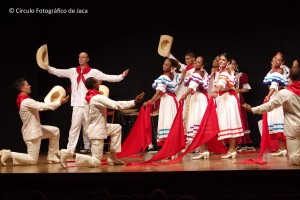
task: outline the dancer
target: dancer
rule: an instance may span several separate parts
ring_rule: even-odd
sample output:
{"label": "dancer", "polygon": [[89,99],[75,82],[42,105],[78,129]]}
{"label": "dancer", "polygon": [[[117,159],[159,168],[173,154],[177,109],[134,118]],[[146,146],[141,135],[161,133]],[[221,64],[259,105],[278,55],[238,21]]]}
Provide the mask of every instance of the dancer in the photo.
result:
{"label": "dancer", "polygon": [[170,58],[166,58],[163,64],[163,75],[159,76],[153,83],[152,88],[156,90],[156,92],[151,99],[142,105],[146,106],[153,103],[160,98],[160,105],[158,118],[157,137],[157,145],[162,146],[164,141],[167,137],[176,114],[177,113],[178,103],[175,92],[179,84],[180,74],[172,72],[172,68],[179,67],[177,60]]}
{"label": "dancer", "polygon": [[[288,80],[286,76],[286,74],[283,68],[281,67],[284,63],[284,56],[282,53],[278,52],[272,59],[271,64],[271,68],[272,68],[264,78],[263,83],[263,85],[267,85],[269,89],[267,96],[265,97],[264,102],[268,102],[271,98],[272,99],[275,94],[286,86],[288,85]],[[269,132],[270,135],[271,133],[271,138],[273,141],[277,141],[279,145],[279,148],[277,152],[271,154],[271,156],[283,156],[287,155],[284,132],[284,117],[283,108],[280,106],[267,113],[267,117]]]}
{"label": "dancer", "polygon": [[220,55],[219,63],[220,71],[214,82],[215,89],[212,95],[213,98],[216,98],[217,108],[217,112],[219,127],[220,131],[218,135],[218,140],[222,140],[227,139],[229,140],[229,149],[226,155],[221,156],[222,159],[235,158],[237,154],[236,149],[237,142],[237,138],[244,135],[244,131],[241,120],[239,106],[239,102],[237,98],[234,86],[235,82],[235,78],[231,74],[229,66],[231,59],[227,53],[224,53]]}
{"label": "dancer", "polygon": [[58,127],[47,125],[41,125],[39,111],[54,110],[69,100],[69,96],[65,97],[62,97],[60,101],[47,103],[35,101],[28,95],[31,94],[31,87],[25,78],[20,78],[15,81],[14,85],[16,89],[19,93],[16,101],[21,119],[23,124],[22,129],[22,133],[23,139],[27,147],[27,154],[23,153],[13,152],[8,149],[4,149],[0,151],[1,159],[1,163],[6,166],[6,162],[9,158],[13,160],[13,165],[33,165],[37,164],[39,157],[41,141],[43,139],[49,139],[48,153],[47,158],[48,163],[59,162],[59,160],[56,155],[59,150],[59,145],[60,131]]}
{"label": "dancer", "polygon": [[[189,106],[187,128],[186,134],[187,140],[187,145],[191,144],[192,141],[199,128],[200,124],[208,103],[207,91],[209,83],[210,77],[204,68],[205,60],[203,56],[198,56],[195,61],[194,68],[194,73],[189,76],[185,78],[184,83],[187,88],[186,93],[182,95],[181,100],[185,100],[187,96],[191,95],[189,102]],[[198,156],[193,157],[192,159],[209,158],[209,153],[207,150],[206,143],[200,147]]]}
{"label": "dancer", "polygon": [[284,120],[284,134],[286,138],[286,143],[288,156],[290,164],[295,165],[300,165],[300,126],[299,121],[300,123],[300,71],[297,60],[295,60],[292,67],[290,71],[290,78],[291,82],[286,88],[279,91],[275,94],[273,94],[272,98],[267,102],[261,105],[255,107],[251,107],[250,105],[245,103],[243,106],[248,111],[254,114],[260,114],[271,111],[277,108],[282,107],[285,115]]}
{"label": "dancer", "polygon": [[121,75],[109,75],[105,74],[97,69],[91,68],[88,63],[89,59],[89,55],[85,52],[81,52],[79,55],[79,66],[67,69],[57,69],[53,67],[49,66],[47,70],[49,73],[63,78],[69,78],[71,82],[71,106],[73,107],[72,116],[71,126],[69,132],[69,136],[68,140],[67,149],[69,149],[73,152],[75,152],[76,147],[79,137],[81,129],[82,128],[83,133],[84,147],[85,151],[90,149],[90,141],[89,141],[84,128],[86,123],[87,114],[84,107],[85,101],[85,95],[87,90],[84,84],[85,80],[90,77],[94,77],[100,80],[111,82],[118,82],[122,80],[126,77],[129,71],[128,69],[124,71]]}
{"label": "dancer", "polygon": [[86,79],[85,85],[88,91],[85,98],[88,103],[88,118],[86,131],[90,140],[92,145],[91,148],[92,155],[75,154],[69,149],[64,149],[60,150],[60,160],[62,167],[66,168],[66,160],[69,158],[75,158],[75,165],[82,167],[98,167],[103,154],[104,141],[109,135],[111,141],[110,150],[107,161],[111,165],[120,165],[124,164],[121,160],[117,159],[116,152],[121,152],[122,127],[118,124],[107,123],[106,114],[106,108],[115,109],[125,109],[133,107],[137,104],[141,102],[144,96],[144,93],[139,94],[134,100],[128,101],[114,101],[103,95],[99,91],[99,86],[101,85],[101,81],[93,77],[90,77]]}

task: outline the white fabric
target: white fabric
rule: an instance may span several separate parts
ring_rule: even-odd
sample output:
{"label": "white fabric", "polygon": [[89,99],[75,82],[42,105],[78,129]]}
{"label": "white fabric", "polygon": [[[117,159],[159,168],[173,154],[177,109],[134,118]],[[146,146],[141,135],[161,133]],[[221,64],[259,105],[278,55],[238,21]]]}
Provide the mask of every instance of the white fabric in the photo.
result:
{"label": "white fabric", "polygon": [[11,155],[13,160],[13,164],[28,165],[32,165],[37,164],[39,156],[41,141],[42,139],[46,139],[49,138],[49,146],[48,155],[52,155],[58,152],[59,150],[59,144],[60,132],[58,128],[53,126],[44,125],[40,127],[43,129],[41,130],[42,134],[43,135],[38,138],[37,138],[30,140],[25,141],[27,148],[27,154],[23,153],[12,152]]}
{"label": "white fabric", "polygon": [[[62,69],[57,69],[53,67],[49,66],[48,72],[59,77],[65,78],[69,78],[71,82],[71,92],[72,90],[71,97],[71,106],[81,106],[83,107],[85,103],[85,96],[87,92],[87,90],[82,80],[77,85],[77,81],[78,73],[76,72],[76,68]],[[85,80],[90,77],[93,77],[100,80],[111,82],[118,82],[122,80],[124,80],[123,79],[122,75],[109,75],[105,74],[97,69],[92,68],[88,73],[83,75],[85,79]]]}
{"label": "white fabric", "polygon": [[237,100],[235,96],[229,94],[229,92],[226,92],[226,93],[222,95],[217,97],[217,113],[220,131],[218,135],[218,140],[222,140],[228,138],[234,138],[239,137],[244,135],[244,131],[242,126],[238,104]]}
{"label": "white fabric", "polygon": [[297,95],[290,91],[286,89],[282,89],[271,98],[270,101],[265,103],[259,106],[253,107],[252,108],[252,112],[256,114],[261,114],[264,112],[268,112],[268,116],[273,109],[280,107],[282,107],[284,111],[284,135],[288,137],[299,137],[300,135],[300,106],[299,108],[300,103],[300,99]]}
{"label": "white fabric", "polygon": [[60,106],[60,102],[46,103],[36,101],[30,98],[29,98],[22,100],[20,107],[19,113],[21,120],[23,124],[22,127],[22,133],[24,142],[41,137],[43,135],[42,130],[42,126],[40,122],[40,120],[39,111],[52,110],[54,110]]}
{"label": "white fabric", "polygon": [[82,126],[83,128],[82,132],[83,132],[84,143],[85,148],[88,149],[89,145],[90,142],[89,142],[87,135],[85,128],[86,123],[87,119],[87,112],[85,107],[83,107],[75,106],[74,108],[73,106],[72,117],[71,126],[69,132],[69,136],[68,140],[67,149],[71,150],[74,154],[79,137],[81,129]]}
{"label": "white fabric", "polygon": [[207,96],[200,92],[197,92],[192,95],[191,96],[189,104],[189,113],[187,125],[187,133],[186,131],[187,140],[192,141],[199,128],[199,126],[200,124],[206,109],[208,104],[208,101]]}
{"label": "white fabric", "polygon": [[106,108],[113,109],[117,110],[130,108],[135,106],[134,100],[128,101],[116,101],[112,100],[105,96],[100,94],[92,97],[89,104],[87,108],[88,110],[88,119],[87,124],[86,131],[90,140],[95,139],[106,139],[109,130],[108,129],[107,121],[106,116]]}
{"label": "white fabric", "polygon": [[86,107],[88,114],[88,120],[86,126],[86,132],[91,142],[91,148],[92,156],[86,155],[76,154],[75,164],[79,166],[86,167],[92,167],[99,164],[103,154],[104,139],[110,136],[110,152],[121,152],[122,127],[118,124],[107,123],[106,114],[106,108],[121,110],[119,109],[126,109],[135,106],[134,100],[128,101],[116,101],[112,100],[105,96],[100,94],[92,97],[89,104]]}

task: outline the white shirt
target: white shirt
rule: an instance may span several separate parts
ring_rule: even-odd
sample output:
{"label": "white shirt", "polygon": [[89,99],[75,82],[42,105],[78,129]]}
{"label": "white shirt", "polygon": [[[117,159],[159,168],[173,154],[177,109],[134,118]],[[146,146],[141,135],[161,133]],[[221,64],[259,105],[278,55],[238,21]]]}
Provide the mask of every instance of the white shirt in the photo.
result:
{"label": "white shirt", "polygon": [[61,105],[60,101],[56,102],[46,103],[36,101],[30,98],[27,98],[22,101],[20,105],[19,115],[23,124],[22,126],[22,130],[23,140],[26,141],[32,140],[37,138],[43,135],[42,130],[42,126],[40,122],[40,120],[39,111],[52,110],[54,110]]}
{"label": "white shirt", "polygon": [[[58,69],[49,66],[48,72],[51,74],[58,76],[58,77],[69,78],[71,82],[71,91],[72,89],[71,98],[71,106],[79,106],[84,107],[85,101],[85,96],[87,92],[87,89],[81,79],[78,85],[77,80],[78,74],[76,70],[76,68],[62,69]],[[122,75],[109,75],[105,74],[97,69],[92,68],[88,73],[83,75],[85,79],[85,80],[90,77],[93,77],[97,79],[106,81],[111,82],[118,82],[122,80],[124,80],[123,79]]]}
{"label": "white shirt", "polygon": [[275,108],[282,106],[284,111],[284,134],[287,136],[295,137],[299,137],[300,135],[300,97],[295,94],[292,92],[286,89],[282,89],[270,99],[270,101],[263,104],[259,106],[255,107],[252,108],[252,112],[255,114],[261,114],[265,112],[269,112]]}
{"label": "white shirt", "polygon": [[106,112],[106,108],[108,108],[118,110],[130,108],[135,106],[134,100],[128,101],[116,101],[112,100],[105,96],[100,94],[92,97],[89,104],[86,104],[86,108],[88,109],[88,118],[86,130],[87,135],[88,133],[89,139],[106,139],[107,137],[107,129]]}

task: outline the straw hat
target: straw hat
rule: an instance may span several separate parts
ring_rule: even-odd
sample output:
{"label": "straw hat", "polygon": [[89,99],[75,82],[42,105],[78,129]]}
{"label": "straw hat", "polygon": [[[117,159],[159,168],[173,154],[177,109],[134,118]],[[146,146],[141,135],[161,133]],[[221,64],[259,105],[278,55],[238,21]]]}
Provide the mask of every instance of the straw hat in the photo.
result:
{"label": "straw hat", "polygon": [[56,102],[61,100],[61,98],[66,96],[66,92],[64,88],[58,85],[56,86],[54,86],[44,99],[44,101],[45,103]]}
{"label": "straw hat", "polygon": [[104,95],[107,97],[109,96],[109,88],[108,87],[104,85],[100,85],[99,88],[99,92],[100,90],[103,94]]}
{"label": "straw hat", "polygon": [[170,53],[173,40],[173,37],[168,35],[161,35],[158,47],[158,54],[164,57],[168,57]]}
{"label": "straw hat", "polygon": [[49,63],[48,54],[47,44],[45,44],[41,46],[37,51],[36,56],[37,64],[38,64],[40,68],[47,70],[48,68]]}

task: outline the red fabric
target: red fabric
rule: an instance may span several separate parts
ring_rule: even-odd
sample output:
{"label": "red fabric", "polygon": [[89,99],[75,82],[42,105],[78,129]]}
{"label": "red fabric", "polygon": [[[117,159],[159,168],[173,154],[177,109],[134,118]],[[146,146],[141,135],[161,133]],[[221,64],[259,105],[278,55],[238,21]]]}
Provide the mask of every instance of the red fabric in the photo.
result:
{"label": "red fabric", "polygon": [[210,98],[206,110],[202,119],[198,130],[192,142],[188,147],[184,153],[185,154],[186,154],[193,151],[200,146],[206,143],[207,143],[209,151],[217,153],[227,153],[228,151],[227,149],[220,140],[217,140],[217,136],[219,132],[219,127],[217,115],[214,103],[214,98]]}
{"label": "red fabric", "polygon": [[185,146],[185,139],[183,123],[183,115],[182,117],[183,111],[183,101],[180,101],[180,104],[173,122],[169,133],[167,138],[165,139],[162,147],[160,151],[155,154],[152,158],[148,160],[143,162],[133,163],[127,163],[126,166],[133,165],[137,166],[142,165],[159,165],[168,164],[168,162],[154,163],[157,161],[159,161],[170,157],[179,153]]}
{"label": "red fabric", "polygon": [[270,136],[268,127],[267,116],[267,112],[264,112],[262,116],[262,136],[260,144],[260,153],[258,157],[259,158],[254,159],[252,158],[238,162],[234,163],[237,164],[252,164],[254,163],[262,165],[267,163],[266,161],[262,161],[262,159],[265,149],[270,148],[271,145],[270,140]]}
{"label": "red fabric", "polygon": [[149,104],[146,108],[143,106],[141,107],[137,118],[129,134],[126,138],[122,145],[122,151],[116,154],[118,158],[121,158],[128,157],[141,152],[141,151],[144,152],[148,146],[149,145],[151,144],[152,140],[152,136],[151,115],[150,117],[151,110],[151,106],[153,106]]}
{"label": "red fabric", "polygon": [[[244,97],[244,93],[240,92],[238,95],[240,104],[241,114],[241,120],[243,124],[244,129],[245,131],[249,131],[248,115],[246,109],[242,106],[245,102]],[[246,73],[242,73],[241,75],[237,77],[237,87],[238,89],[242,89],[244,84],[248,84],[249,83],[248,76]],[[245,134],[244,135],[244,136],[237,138],[237,144],[251,144],[253,143],[249,133]]]}
{"label": "red fabric", "polygon": [[289,86],[288,85],[286,89],[289,90],[294,93],[298,96],[300,96],[300,81],[293,81]]}
{"label": "red fabric", "polygon": [[19,93],[17,99],[16,98],[16,103],[18,107],[18,110],[20,110],[20,106],[21,102],[25,99],[30,98],[30,96],[25,94]]}
{"label": "red fabric", "polygon": [[81,79],[83,83],[85,83],[85,79],[83,75],[88,73],[91,69],[87,63],[86,65],[81,71],[81,67],[79,65],[76,69],[77,74],[78,72],[77,83],[78,85]]}
{"label": "red fabric", "polygon": [[186,67],[186,71],[190,71],[189,70],[194,68],[194,63]]}
{"label": "red fabric", "polygon": [[88,103],[89,103],[92,97],[98,94],[103,94],[99,91],[95,90],[88,90],[88,92],[86,94],[85,98],[87,102]]}
{"label": "red fabric", "polygon": [[[181,120],[182,120],[182,111],[183,105],[181,103],[173,124],[178,124],[172,126],[171,130],[167,139],[169,138],[171,134],[175,134],[173,140],[177,140],[177,142],[173,141],[172,145],[177,144],[177,147],[169,150],[173,150],[172,153],[165,152],[170,149],[166,148],[163,155],[156,156],[159,152],[151,159],[147,161],[140,163],[131,163],[131,165],[161,165],[174,164],[180,162],[184,155],[193,151],[200,146],[210,141],[216,137],[219,132],[219,128],[217,115],[216,110],[214,103],[214,99],[210,98],[209,102],[198,130],[192,142],[185,151],[176,158],[167,162],[160,162],[154,163],[154,162],[162,159],[167,158],[178,153],[183,149],[185,144],[181,143],[182,146],[179,146],[179,139],[177,138],[182,138],[182,142],[185,141],[184,138],[183,124]],[[216,145],[219,149],[218,150],[214,149],[213,151],[218,151],[224,153],[228,151],[224,145],[219,141],[220,143]],[[165,141],[171,143],[171,139]],[[174,132],[172,128],[175,128]],[[163,148],[159,151],[162,151],[164,147]]]}

